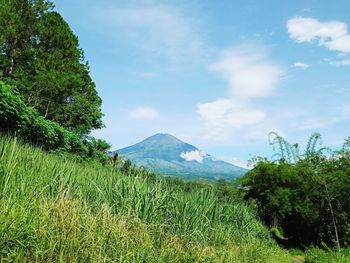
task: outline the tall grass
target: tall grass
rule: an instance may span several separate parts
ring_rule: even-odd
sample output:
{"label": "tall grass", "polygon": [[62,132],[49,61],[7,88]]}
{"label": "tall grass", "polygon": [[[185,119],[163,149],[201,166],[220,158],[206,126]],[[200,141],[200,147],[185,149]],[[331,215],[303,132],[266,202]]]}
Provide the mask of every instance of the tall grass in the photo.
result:
{"label": "tall grass", "polygon": [[330,263],[328,262],[337,263],[346,263],[350,262],[350,250],[349,248],[345,249],[342,249],[338,251],[330,251],[322,250],[318,248],[310,248],[305,251],[305,258],[307,263]]}
{"label": "tall grass", "polygon": [[0,261],[75,262],[79,261],[108,262],[265,262],[290,262],[290,255],[276,245],[270,238],[267,230],[242,203],[233,204],[221,201],[216,197],[215,189],[208,187],[186,193],[182,188],[161,179],[155,181],[143,177],[137,173],[132,176],[125,176],[113,168],[87,164],[78,164],[66,159],[44,153],[38,149],[23,145],[12,139],[0,137]]}

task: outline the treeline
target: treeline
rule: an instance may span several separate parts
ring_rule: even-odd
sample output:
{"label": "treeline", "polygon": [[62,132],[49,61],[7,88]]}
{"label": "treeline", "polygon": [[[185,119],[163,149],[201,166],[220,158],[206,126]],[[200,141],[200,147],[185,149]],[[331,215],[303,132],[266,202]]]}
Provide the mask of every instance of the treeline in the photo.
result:
{"label": "treeline", "polygon": [[350,241],[350,139],[346,140],[342,149],[337,151],[331,151],[326,148],[316,149],[321,138],[319,134],[314,134],[310,139],[305,153],[300,154],[298,144],[291,145],[276,133],[274,138],[271,143],[278,147],[279,153],[277,160],[269,160],[262,158],[257,159],[254,168],[245,175],[241,182],[241,193],[244,199],[255,208],[260,218],[271,230],[276,239],[282,244],[289,247],[304,247],[312,245],[335,248],[349,247]]}

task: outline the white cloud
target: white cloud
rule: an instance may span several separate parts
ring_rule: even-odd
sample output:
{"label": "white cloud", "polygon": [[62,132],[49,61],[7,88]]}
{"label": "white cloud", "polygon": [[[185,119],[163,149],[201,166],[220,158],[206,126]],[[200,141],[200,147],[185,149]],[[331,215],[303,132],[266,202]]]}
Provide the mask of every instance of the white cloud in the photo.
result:
{"label": "white cloud", "polygon": [[265,117],[265,113],[262,111],[254,109],[246,105],[242,105],[229,99],[219,99],[213,102],[198,104],[197,107],[197,112],[199,115],[201,120],[203,120],[208,127],[220,131],[221,129],[230,128],[228,127],[239,128],[245,126],[252,125],[261,122]]}
{"label": "white cloud", "polygon": [[339,107],[332,112],[327,114],[326,116],[323,116],[319,118],[315,117],[311,118],[307,118],[307,119],[303,121],[299,121],[298,128],[303,130],[306,129],[317,129],[326,128],[332,126],[336,124],[342,123],[350,120],[350,107],[346,105],[345,106]]}
{"label": "white cloud", "polygon": [[345,121],[348,121],[350,118],[349,116],[330,116],[327,118],[314,118],[308,119],[302,122],[301,121],[297,128],[304,130],[309,129],[313,130],[317,129],[326,128],[336,124],[341,123]]}
{"label": "white cloud", "polygon": [[207,133],[207,137],[217,138],[228,132],[246,127],[252,125],[257,125],[265,120],[266,114],[263,110],[257,108],[252,102],[254,98],[272,95],[276,88],[278,82],[281,78],[283,74],[283,70],[272,62],[271,62],[266,53],[261,47],[255,46],[240,46],[229,49],[223,52],[219,61],[209,66],[209,70],[219,73],[228,83],[228,96],[225,98],[220,98],[210,102],[197,104],[197,113],[208,129]]}
{"label": "white cloud", "polygon": [[299,43],[304,43],[302,42],[311,43],[317,41],[319,45],[323,46],[331,50],[346,53],[350,53],[350,35],[347,28],[347,24],[343,22],[337,21],[332,21],[322,22],[316,19],[309,17],[297,17],[290,19],[287,23],[287,27],[290,37],[294,40]]}
{"label": "white cloud", "polygon": [[244,99],[256,97],[266,96],[271,94],[275,88],[277,83],[281,76],[282,70],[268,59],[266,52],[261,47],[253,46],[239,46],[227,50],[223,52],[219,61],[209,66],[209,69],[220,74],[224,79],[228,81],[230,94],[233,97],[241,99],[242,97]]}
{"label": "white cloud", "polygon": [[339,67],[342,66],[349,66],[350,64],[350,59],[345,59],[343,60],[333,61],[329,61],[329,64]]}
{"label": "white cloud", "polygon": [[198,36],[197,21],[184,15],[173,8],[169,6],[157,4],[150,4],[146,6],[121,8],[115,8],[100,15],[100,19],[104,20],[109,24],[118,27],[119,32],[127,32],[128,36],[132,38],[137,47],[141,47],[145,49],[153,55],[158,54],[164,55],[172,60],[177,60],[188,57],[199,56],[204,45]]}
{"label": "white cloud", "polygon": [[186,160],[187,161],[196,161],[200,163],[202,163],[204,158],[202,153],[198,150],[193,150],[195,151],[185,152],[181,153],[180,157]]}
{"label": "white cloud", "polygon": [[128,117],[134,119],[153,119],[159,116],[159,114],[157,110],[151,107],[138,107],[140,108],[133,109],[133,110],[129,112]]}
{"label": "white cloud", "polygon": [[240,167],[245,168],[247,169],[248,167],[248,162],[245,160],[239,159],[241,158],[233,157],[228,156],[230,157],[225,156],[227,157],[220,157],[219,159],[223,160],[224,161]]}
{"label": "white cloud", "polygon": [[293,67],[299,68],[305,70],[309,68],[309,65],[305,63],[301,62],[297,62],[295,63],[294,63]]}

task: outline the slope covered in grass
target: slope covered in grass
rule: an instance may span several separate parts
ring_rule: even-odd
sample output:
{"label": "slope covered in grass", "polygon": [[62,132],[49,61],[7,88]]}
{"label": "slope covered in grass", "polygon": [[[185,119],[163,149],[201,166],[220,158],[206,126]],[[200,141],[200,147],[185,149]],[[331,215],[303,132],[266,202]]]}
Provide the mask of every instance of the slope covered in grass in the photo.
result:
{"label": "slope covered in grass", "polygon": [[275,244],[270,238],[267,230],[243,204],[231,204],[218,200],[213,189],[209,187],[187,193],[179,187],[164,179],[156,180],[147,179],[138,175],[126,176],[112,168],[87,164],[77,164],[69,160],[44,153],[37,149],[22,145],[11,139],[0,137],[0,259],[4,261],[8,260],[49,262],[54,261],[74,262],[78,261],[105,262],[266,262],[290,262],[290,255]]}

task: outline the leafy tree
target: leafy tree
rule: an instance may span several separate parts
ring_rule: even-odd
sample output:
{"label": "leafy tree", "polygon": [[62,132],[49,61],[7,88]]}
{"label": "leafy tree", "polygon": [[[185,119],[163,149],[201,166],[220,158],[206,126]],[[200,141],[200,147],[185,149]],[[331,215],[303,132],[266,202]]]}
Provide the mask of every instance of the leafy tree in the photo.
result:
{"label": "leafy tree", "polygon": [[1,78],[6,82],[15,86],[24,98],[27,105],[38,111],[41,115],[48,119],[59,123],[64,127],[81,135],[89,133],[93,129],[103,127],[102,121],[101,100],[97,93],[95,85],[90,77],[88,64],[84,62],[83,52],[79,47],[78,38],[74,35],[69,26],[59,14],[53,11],[53,4],[45,0],[0,0],[1,5],[0,18],[0,29],[2,33],[0,39],[0,70]]}
{"label": "leafy tree", "polygon": [[291,162],[283,158],[273,161],[260,158],[253,168],[244,177],[242,183],[242,190],[244,194],[244,198],[254,204],[262,221],[271,228],[280,232],[284,238],[279,240],[284,244],[294,246],[303,246],[313,244],[320,245],[324,243],[330,245],[335,245],[338,249],[342,246],[348,246],[350,242],[350,156],[346,141],[342,150],[325,155],[322,150],[316,150],[315,146],[320,137],[316,134],[311,137],[304,155],[297,155],[298,158]]}

